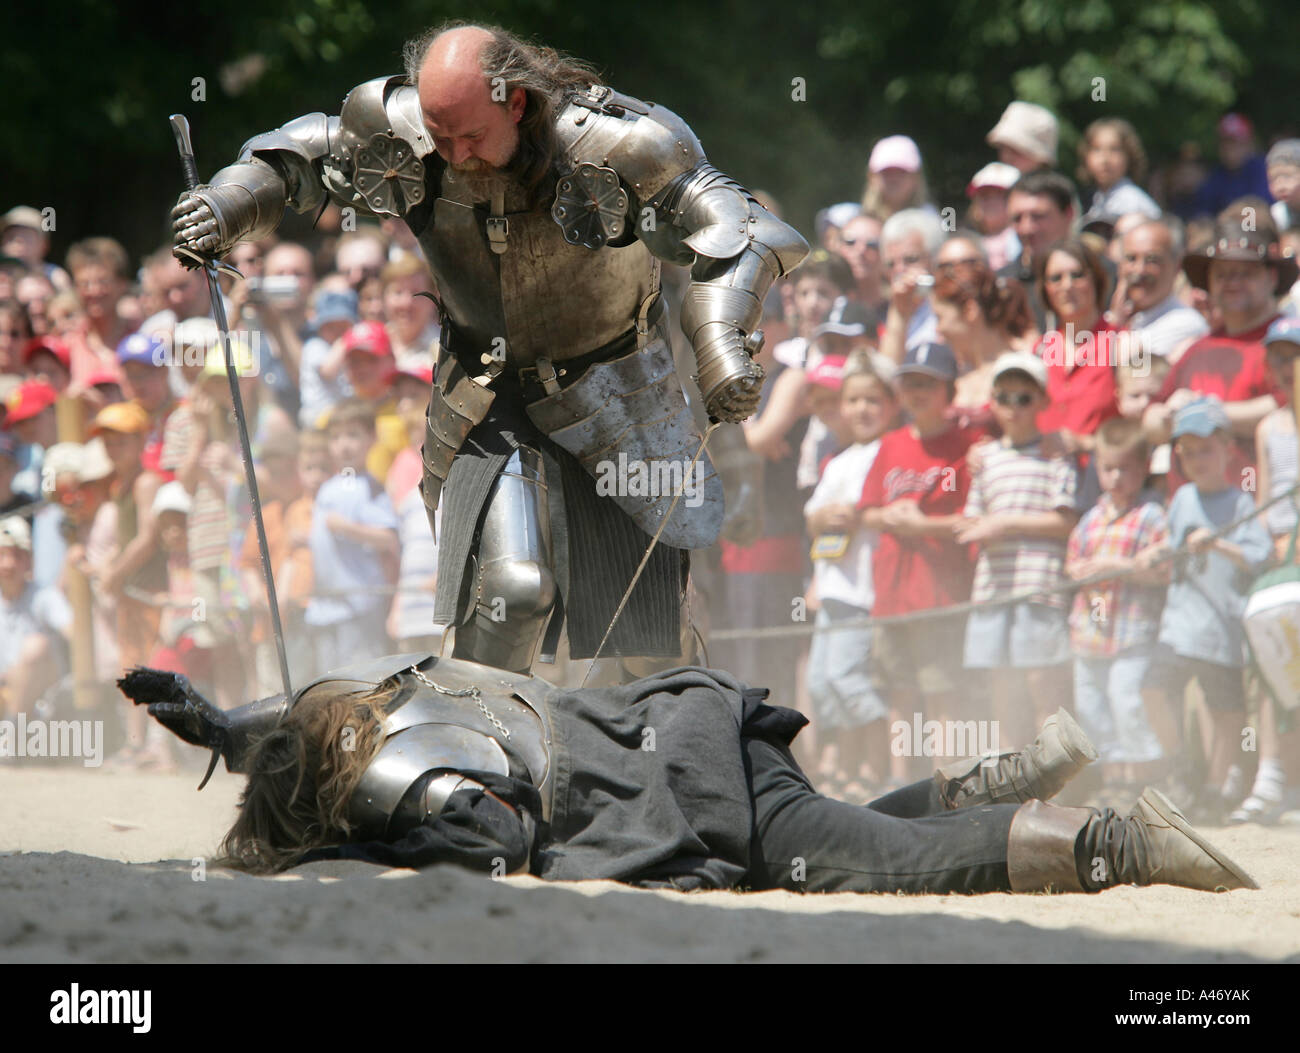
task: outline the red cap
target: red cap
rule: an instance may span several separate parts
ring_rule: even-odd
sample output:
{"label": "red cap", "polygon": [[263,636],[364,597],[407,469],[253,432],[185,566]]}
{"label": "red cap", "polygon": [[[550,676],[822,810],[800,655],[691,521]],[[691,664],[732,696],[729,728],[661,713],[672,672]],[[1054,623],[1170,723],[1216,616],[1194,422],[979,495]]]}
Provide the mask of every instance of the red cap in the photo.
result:
{"label": "red cap", "polygon": [[1253,137],[1254,131],[1251,121],[1243,115],[1236,113],[1228,113],[1218,122],[1217,130],[1220,137],[1236,140],[1247,141]]}
{"label": "red cap", "polygon": [[432,384],[434,371],[432,366],[425,364],[408,364],[404,366],[399,366],[396,371],[396,375],[416,378],[425,384]]}
{"label": "red cap", "polygon": [[110,370],[97,370],[84,378],[81,385],[84,390],[101,385],[108,384],[120,386],[122,381],[118,374]]}
{"label": "red cap", "polygon": [[379,357],[392,357],[392,346],[384,325],[378,322],[368,321],[354,324],[343,338],[344,353],[350,353],[355,350],[363,351]]}
{"label": "red cap", "polygon": [[55,388],[46,382],[38,380],[30,380],[21,384],[11,392],[7,400],[7,423],[11,425],[34,417],[57,401],[58,394]]}
{"label": "red cap", "polygon": [[24,363],[29,363],[33,355],[39,351],[45,351],[57,358],[65,369],[70,369],[71,349],[62,341],[49,335],[32,339],[25,345],[22,355]]}
{"label": "red cap", "polygon": [[820,359],[814,367],[807,372],[806,379],[809,383],[836,391],[841,389],[843,382],[843,373],[847,360],[846,356],[826,355]]}

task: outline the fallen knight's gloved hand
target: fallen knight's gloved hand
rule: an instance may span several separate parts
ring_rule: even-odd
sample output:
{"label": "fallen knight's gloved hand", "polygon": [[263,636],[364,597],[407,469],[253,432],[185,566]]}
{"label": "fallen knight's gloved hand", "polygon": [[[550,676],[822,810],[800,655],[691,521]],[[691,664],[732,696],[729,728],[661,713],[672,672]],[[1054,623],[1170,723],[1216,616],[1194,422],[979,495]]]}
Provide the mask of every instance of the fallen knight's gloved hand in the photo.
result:
{"label": "fallen knight's gloved hand", "polygon": [[133,703],[147,705],[149,714],[187,743],[222,752],[227,748],[232,721],[225,712],[213,705],[197,693],[184,675],[137,666],[118,681],[118,686]]}

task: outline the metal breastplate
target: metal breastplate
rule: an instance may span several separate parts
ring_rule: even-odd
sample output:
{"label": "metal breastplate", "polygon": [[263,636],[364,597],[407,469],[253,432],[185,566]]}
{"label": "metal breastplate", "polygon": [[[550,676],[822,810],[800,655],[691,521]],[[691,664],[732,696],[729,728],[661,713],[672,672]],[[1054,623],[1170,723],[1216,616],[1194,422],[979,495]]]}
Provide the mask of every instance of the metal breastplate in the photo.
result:
{"label": "metal breastplate", "polygon": [[462,341],[462,362],[501,350],[500,340],[504,338],[507,361],[517,367],[530,365],[540,356],[559,362],[600,348],[634,327],[643,302],[655,288],[653,256],[639,239],[624,247],[595,250],[567,242],[549,210],[550,201],[532,211],[526,210],[519,190],[507,194],[504,210],[509,229],[504,253],[492,252],[487,233],[488,208],[480,203],[476,208],[464,189],[444,176],[441,194],[434,202],[432,219],[419,238],[457,338]]}
{"label": "metal breastplate", "polygon": [[550,719],[543,700],[551,688],[546,682],[455,659],[425,657],[415,672],[398,672],[402,688],[385,721],[386,741],[361,779],[352,799],[351,816],[362,838],[383,838],[401,800],[416,780],[429,771],[485,771],[528,778],[541,792],[544,818],[549,818],[551,781],[550,754]]}

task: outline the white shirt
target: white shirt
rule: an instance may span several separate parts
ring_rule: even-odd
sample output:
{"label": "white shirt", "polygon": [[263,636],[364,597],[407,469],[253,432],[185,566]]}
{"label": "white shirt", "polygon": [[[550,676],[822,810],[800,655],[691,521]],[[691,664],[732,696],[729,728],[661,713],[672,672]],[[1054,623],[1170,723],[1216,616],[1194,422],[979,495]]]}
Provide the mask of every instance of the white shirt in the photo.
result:
{"label": "white shirt", "polygon": [[1140,337],[1144,348],[1152,354],[1162,357],[1169,357],[1175,350],[1209,333],[1209,327],[1202,315],[1193,308],[1187,306],[1172,293],[1166,300],[1147,310],[1136,312],[1129,321],[1129,330]]}
{"label": "white shirt", "polygon": [[[874,605],[874,591],[872,574],[872,551],[877,539],[876,531],[859,529],[852,534],[846,553],[838,559],[818,559],[813,561],[817,593],[820,598],[841,601],[869,611]],[[838,455],[829,462],[812,496],[805,505],[805,515],[825,506],[836,504],[857,505],[866,479],[881,444],[878,439],[868,444],[856,444]]]}

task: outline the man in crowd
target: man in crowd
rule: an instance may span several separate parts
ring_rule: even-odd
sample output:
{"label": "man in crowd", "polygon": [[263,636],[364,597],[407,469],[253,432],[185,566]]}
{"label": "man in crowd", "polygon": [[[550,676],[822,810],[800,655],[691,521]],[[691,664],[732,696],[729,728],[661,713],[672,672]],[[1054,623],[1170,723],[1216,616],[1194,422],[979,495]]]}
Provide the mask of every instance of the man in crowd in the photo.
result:
{"label": "man in crowd", "polygon": [[1036,287],[1035,268],[1050,246],[1068,236],[1075,219],[1074,188],[1069,179],[1053,171],[1035,171],[1023,176],[1010,190],[1008,204],[1011,222],[1021,245],[1021,255],[997,272],[999,276],[1015,278],[1025,285],[1040,331],[1047,331],[1046,310]]}
{"label": "man in crowd", "polygon": [[1189,345],[1209,332],[1209,327],[1200,313],[1180,300],[1173,292],[1184,254],[1181,231],[1173,226],[1179,221],[1152,220],[1141,224],[1122,236],[1118,286],[1113,302],[1117,305],[1112,320],[1117,327],[1131,332],[1144,352],[1176,362]]}
{"label": "man in crowd", "polygon": [[85,328],[70,335],[72,383],[78,394],[84,388],[88,377],[101,371],[120,376],[114,350],[123,338],[136,327],[118,315],[119,304],[127,294],[129,279],[129,258],[124,248],[115,240],[105,237],[92,237],[74,244],[67,254],[67,264],[85,315]]}
{"label": "man in crowd", "polygon": [[891,216],[882,227],[881,248],[885,271],[890,283],[889,305],[881,341],[881,351],[896,363],[901,363],[907,351],[936,341],[936,318],[928,293],[933,284],[933,260],[943,243],[944,235],[939,218],[932,213],[919,209],[906,209]]}
{"label": "man in crowd", "polygon": [[[1156,399],[1143,416],[1149,439],[1156,444],[1170,441],[1174,414],[1185,406],[1207,394],[1222,401],[1235,440],[1228,470],[1235,484],[1247,488],[1253,485],[1254,435],[1260,420],[1278,406],[1281,396],[1269,375],[1263,340],[1269,326],[1278,316],[1277,300],[1297,278],[1295,259],[1282,255],[1265,201],[1247,197],[1226,208],[1217,219],[1213,243],[1186,258],[1183,265],[1191,284],[1207,292],[1222,321],[1218,328],[1191,345],[1170,372]],[[1175,458],[1170,474],[1169,493],[1186,481]]]}
{"label": "man in crowd", "polygon": [[888,308],[885,292],[884,273],[881,251],[881,235],[883,225],[879,219],[861,212],[843,226],[836,251],[848,262],[856,285],[850,297],[864,309],[869,320],[868,327],[874,340],[877,328],[884,323]]}
{"label": "man in crowd", "polygon": [[1193,216],[1216,216],[1237,199],[1249,196],[1258,196],[1270,201],[1266,158],[1256,151],[1254,127],[1249,119],[1239,113],[1229,113],[1222,118],[1217,126],[1219,163],[1201,185],[1197,193],[1193,210]]}

